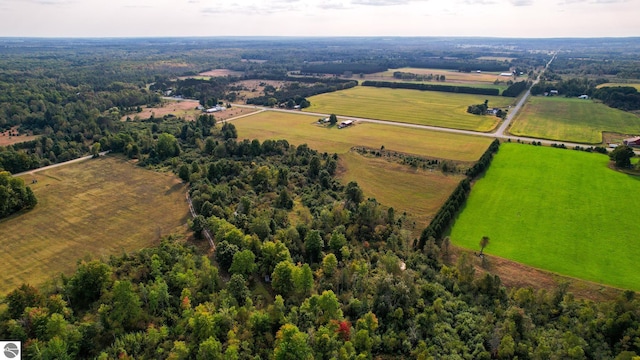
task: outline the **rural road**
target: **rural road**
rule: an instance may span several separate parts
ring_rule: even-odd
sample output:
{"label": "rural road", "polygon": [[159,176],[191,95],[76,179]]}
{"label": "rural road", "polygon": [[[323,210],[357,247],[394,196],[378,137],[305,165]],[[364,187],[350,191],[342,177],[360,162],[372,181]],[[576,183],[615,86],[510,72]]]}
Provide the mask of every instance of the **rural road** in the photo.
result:
{"label": "rural road", "polygon": [[[34,169],[19,173],[13,174],[12,175],[13,177],[17,177],[27,175],[46,170],[73,163],[84,161],[93,158],[93,155],[88,155],[90,156],[86,156],[79,158],[60,163],[58,163],[47,166]],[[104,151],[99,153],[100,156],[103,156],[110,152],[108,151]]]}
{"label": "rural road", "polygon": [[[495,133],[494,132],[495,137],[504,137],[505,130],[509,127],[511,122],[523,106],[531,93],[529,87],[524,94],[520,99],[512,111],[509,112],[504,121]],[[558,53],[554,53],[554,54],[550,60],[546,65],[544,69],[537,77],[531,86],[535,85],[539,82],[541,77],[548,68]]]}
{"label": "rural road", "polygon": [[[529,88],[519,100],[514,108],[510,111],[505,119],[495,132],[481,132],[415,124],[348,116],[336,116],[342,120],[352,120],[358,122],[364,122],[428,130],[475,136],[479,136],[493,138],[498,138],[506,140],[525,142],[531,142],[535,141],[545,145],[558,144],[563,144],[568,148],[579,146],[584,147],[595,146],[591,144],[577,143],[558,140],[550,140],[521,136],[505,135],[512,121],[524,105],[531,93]],[[254,109],[259,112],[270,111],[276,112],[291,113],[321,117],[329,117],[330,114],[284,109],[264,107],[262,106],[238,104],[231,104],[235,107]],[[554,53],[552,57],[533,83],[535,85],[556,57],[558,53]],[[255,112],[223,120],[222,122],[231,121],[239,119],[256,114]],[[169,100],[192,101],[198,104],[197,100],[186,99],[164,98]],[[635,153],[640,155],[640,150],[636,150]]]}

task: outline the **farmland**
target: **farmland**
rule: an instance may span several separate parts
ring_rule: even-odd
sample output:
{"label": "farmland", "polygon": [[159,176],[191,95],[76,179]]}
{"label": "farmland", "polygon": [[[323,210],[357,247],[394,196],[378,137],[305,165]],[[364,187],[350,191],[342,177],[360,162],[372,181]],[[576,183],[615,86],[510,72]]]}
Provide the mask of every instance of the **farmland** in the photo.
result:
{"label": "farmland", "polygon": [[431,221],[432,217],[462,179],[463,175],[444,175],[438,171],[429,171],[413,169],[407,166],[377,158],[368,158],[352,152],[341,155],[341,164],[346,171],[339,176],[344,184],[355,180],[367,196],[371,196],[383,204],[393,207],[399,212],[406,211],[416,222],[414,230],[421,231]]}
{"label": "farmland", "polygon": [[3,277],[0,293],[4,293],[24,282],[34,285],[41,284],[61,272],[68,273],[74,270],[78,259],[102,257],[151,246],[157,243],[160,237],[176,232],[184,232],[188,213],[185,197],[186,188],[177,178],[136,167],[122,160],[112,157],[104,157],[23,176],[28,184],[33,178],[39,181],[35,184],[30,184],[40,203],[32,210],[0,222],[0,246],[3,250],[0,256],[0,271]]}
{"label": "farmland", "polygon": [[380,148],[383,144],[387,150],[391,150],[435,158],[448,159],[456,161],[476,161],[486,149],[491,142],[490,138],[469,136],[371,123],[359,123],[349,128],[340,130],[335,127],[323,127],[316,125],[317,117],[306,115],[267,111],[233,121],[237,128],[239,138],[258,139],[262,141],[268,139],[285,139],[294,144],[307,144],[318,151],[325,152],[343,154],[347,152],[354,146],[365,146],[373,148]]}
{"label": "farmland", "polygon": [[[156,118],[161,118],[165,116],[172,115],[176,117],[182,118],[188,121],[195,121],[197,117],[204,112],[195,108],[200,104],[196,101],[190,100],[169,100],[164,102],[161,106],[151,107],[144,107],[140,113],[135,113],[124,116],[121,120],[125,121],[128,118],[132,120],[147,119],[153,116]],[[231,108],[224,111],[213,114],[217,120],[224,120],[228,118],[237,116],[253,112],[255,110],[243,108]]]}
{"label": "farmland", "polygon": [[444,175],[438,171],[427,171],[417,170],[382,159],[365,157],[349,151],[354,146],[366,146],[379,149],[384,144],[385,149],[438,158],[446,158],[458,161],[474,161],[478,159],[490,143],[490,139],[457,135],[368,123],[362,123],[348,129],[326,128],[314,125],[315,117],[273,112],[264,112],[234,121],[237,127],[239,138],[256,138],[262,141],[268,139],[285,139],[294,144],[305,143],[321,152],[338,153],[342,170],[340,177],[345,184],[353,180],[357,181],[367,196],[375,197],[378,201],[399,211],[407,211],[416,223],[415,230],[419,231],[426,226],[432,217],[462,178],[457,175]]}
{"label": "farmland", "polygon": [[390,80],[394,78],[393,76],[394,72],[399,72],[412,73],[418,75],[444,75],[447,82],[481,83],[486,85],[489,84],[493,84],[496,80],[505,81],[512,79],[509,77],[501,77],[497,72],[483,72],[479,73],[475,72],[461,72],[452,70],[417,68],[400,68],[398,69],[391,69],[385,72],[377,73],[365,76],[368,80]]}
{"label": "farmland", "polygon": [[474,104],[480,104],[489,99],[489,107],[506,107],[512,104],[513,99],[496,96],[491,96],[399,89],[383,89],[358,86],[354,88],[341,91],[314,96],[310,98],[311,106],[304,110],[312,112],[332,113],[359,117],[442,127],[486,132],[490,131],[496,127],[500,119],[494,116],[479,116],[470,114],[466,112],[468,106]]}
{"label": "farmland", "polygon": [[491,241],[485,252],[565,275],[633,290],[640,291],[640,275],[635,270],[640,252],[637,241],[640,225],[637,220],[640,216],[637,190],[640,179],[607,168],[608,157],[598,154],[506,143],[502,145],[486,175],[475,184],[465,207],[452,228],[451,235],[453,243],[477,251],[481,236],[489,236]]}
{"label": "farmland", "polygon": [[532,97],[518,114],[509,132],[514,135],[565,141],[570,141],[589,144],[599,144],[603,142],[602,131],[632,134],[640,133],[640,117],[633,114],[612,108],[600,103],[572,98],[550,97]]}

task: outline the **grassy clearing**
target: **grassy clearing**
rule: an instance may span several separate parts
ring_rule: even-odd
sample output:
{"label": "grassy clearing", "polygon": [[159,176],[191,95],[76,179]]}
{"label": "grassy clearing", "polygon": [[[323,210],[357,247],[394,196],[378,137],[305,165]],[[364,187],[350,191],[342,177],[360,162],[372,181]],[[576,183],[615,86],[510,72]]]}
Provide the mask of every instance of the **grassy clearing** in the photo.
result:
{"label": "grassy clearing", "polygon": [[25,134],[19,135],[18,128],[19,127],[15,126],[10,129],[5,131],[0,131],[0,146],[6,146],[15,144],[34,140],[38,139],[41,135],[33,135]]}
{"label": "grassy clearing", "polygon": [[43,283],[61,272],[69,273],[75,270],[77,260],[85,257],[94,258],[130,251],[157,244],[161,236],[184,231],[189,212],[185,198],[186,187],[176,177],[138,168],[120,159],[113,157],[104,157],[62,166],[23,177],[28,184],[33,178],[39,181],[31,186],[39,201],[38,205],[31,211],[0,222],[0,271],[3,275],[0,294],[5,293],[24,282],[36,285]]}
{"label": "grassy clearing", "polygon": [[203,112],[195,108],[200,104],[196,101],[188,100],[177,100],[179,101],[165,100],[161,106],[151,107],[144,107],[141,112],[127,115],[122,117],[121,120],[124,121],[128,118],[135,120],[149,119],[152,115],[156,118],[161,118],[170,114],[184,119],[190,121],[195,121],[196,119]]}
{"label": "grassy clearing", "polygon": [[489,235],[491,242],[485,252],[569,276],[628,289],[640,291],[640,275],[637,271],[637,259],[640,255],[638,235],[640,231],[640,209],[637,205],[640,200],[637,190],[640,183],[640,177],[634,177],[609,169],[607,155],[509,143],[502,145],[486,175],[475,184],[465,207],[453,227],[451,237],[455,244],[478,251],[480,237]]}
{"label": "grassy clearing", "polygon": [[268,111],[232,121],[237,126],[239,139],[258,139],[262,141],[268,139],[286,139],[293,144],[307,144],[312,148],[322,152],[345,154],[354,146],[365,146],[373,148],[380,148],[383,144],[386,149],[429,157],[447,159],[458,161],[477,161],[493,139],[487,138],[454,134],[388,125],[368,123],[360,123],[345,129],[337,129],[337,127],[323,127],[316,125],[317,117],[307,115]]}
{"label": "grassy clearing", "polygon": [[[204,113],[196,108],[199,104],[198,101],[190,100],[186,100],[172,101],[170,100],[165,102],[162,106],[156,107],[147,107],[143,108],[142,112],[138,113],[128,114],[120,119],[125,122],[128,118],[135,121],[150,118],[152,115],[156,118],[161,118],[170,114],[184,119],[188,121],[194,121]],[[237,107],[232,107],[220,112],[213,113],[216,120],[219,121],[257,111],[252,109]]]}
{"label": "grassy clearing", "polygon": [[591,144],[599,144],[603,142],[602,132],[607,131],[619,133],[640,134],[640,117],[633,114],[609,107],[600,103],[572,98],[552,97],[532,97],[518,114],[510,130],[511,134],[525,136],[555,140],[577,142]]}
{"label": "grassy clearing", "polygon": [[500,119],[494,116],[479,116],[470,114],[466,112],[468,106],[474,104],[480,104],[489,99],[490,107],[506,107],[512,103],[514,99],[497,96],[489,96],[440,92],[399,89],[387,89],[359,86],[354,88],[341,91],[314,96],[310,98],[311,106],[305,111],[326,113],[392,121],[487,132],[495,128],[498,124]]}
{"label": "grassy clearing", "polygon": [[445,175],[438,171],[429,171],[413,169],[404,165],[387,161],[380,158],[365,157],[354,152],[350,152],[340,156],[341,165],[346,171],[339,176],[344,184],[356,180],[367,196],[373,196],[384,205],[392,207],[400,212],[405,211],[416,221],[416,229],[421,230],[428,225],[432,218],[454,189],[462,179],[463,175]]}

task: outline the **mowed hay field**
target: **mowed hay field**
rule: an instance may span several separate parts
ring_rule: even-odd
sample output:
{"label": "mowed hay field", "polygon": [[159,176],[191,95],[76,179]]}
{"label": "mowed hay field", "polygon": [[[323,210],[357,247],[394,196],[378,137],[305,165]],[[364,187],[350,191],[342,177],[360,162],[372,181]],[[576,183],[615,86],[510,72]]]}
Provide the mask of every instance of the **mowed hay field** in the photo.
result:
{"label": "mowed hay field", "polygon": [[637,260],[640,256],[640,209],[637,205],[640,201],[640,178],[624,174],[608,168],[609,159],[606,155],[519,144],[502,144],[485,176],[474,185],[466,205],[454,224],[450,234],[453,244],[478,251],[481,236],[490,236],[490,243],[485,252],[539,268],[569,276],[640,292],[640,274],[637,270]]}
{"label": "mowed hay field", "polygon": [[346,170],[339,176],[344,185],[351,181],[356,181],[367,197],[375,197],[377,201],[387,206],[394,207],[398,216],[404,211],[410,214],[416,223],[415,230],[421,231],[429,224],[433,217],[455,188],[465,176],[459,175],[445,175],[438,171],[433,171],[413,169],[405,165],[387,161],[381,158],[365,157],[354,152],[350,152],[340,156],[340,164]]}
{"label": "mowed hay field", "polygon": [[373,148],[379,148],[384,145],[385,149],[408,153],[434,158],[448,159],[456,161],[477,161],[493,140],[489,138],[455,134],[398,126],[360,122],[348,128],[324,127],[317,125],[318,116],[271,111],[266,111],[232,121],[237,128],[239,139],[257,139],[261,141],[268,139],[285,139],[291,143],[297,145],[306,143],[312,148],[322,152],[343,154],[349,151],[353,146],[365,146]]}
{"label": "mowed hay field", "polygon": [[596,103],[590,100],[583,100],[575,98],[551,97],[536,97],[530,98],[521,111],[517,114],[516,118],[509,131],[514,135],[591,144],[599,144],[603,142],[602,131],[631,134],[640,134],[640,116],[609,107],[601,103]]}
{"label": "mowed hay field", "polygon": [[466,112],[469,105],[480,104],[489,99],[489,107],[506,107],[512,103],[514,99],[497,96],[489,96],[403,89],[390,89],[358,86],[350,89],[318,95],[308,98],[312,105],[304,111],[316,112],[392,121],[459,129],[487,132],[495,128],[501,120],[497,117],[488,115],[484,116],[473,115]]}
{"label": "mowed hay field", "polygon": [[[0,271],[3,275],[0,294],[4,294],[22,283],[41,284],[60,273],[70,273],[75,270],[77,261],[82,258],[98,258],[155,245],[161,237],[174,233],[185,233],[188,214],[188,206],[185,198],[186,188],[177,177],[139,168],[121,159],[109,156],[62,166],[22,177],[31,186],[39,201],[33,210],[0,222]],[[39,180],[36,184],[31,184],[33,179]]]}

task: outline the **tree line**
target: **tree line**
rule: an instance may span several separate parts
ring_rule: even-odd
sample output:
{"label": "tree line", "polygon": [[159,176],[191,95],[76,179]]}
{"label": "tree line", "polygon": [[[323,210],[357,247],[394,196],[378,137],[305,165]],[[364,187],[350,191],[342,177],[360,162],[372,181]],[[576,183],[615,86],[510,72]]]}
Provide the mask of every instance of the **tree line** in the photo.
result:
{"label": "tree line", "polygon": [[517,97],[525,91],[530,84],[530,83],[524,80],[519,82],[515,82],[502,92],[502,96],[509,97]]}
{"label": "tree line", "polygon": [[6,171],[0,171],[0,219],[7,217],[25,209],[31,209],[36,206],[37,200],[31,188],[25,185],[24,180],[20,178],[13,178],[10,173]]}
{"label": "tree line", "polygon": [[303,98],[307,105],[311,104],[305,99],[315,95],[347,89],[357,86],[357,81],[337,82],[322,82],[318,81],[313,86],[299,87],[294,89],[290,88],[286,88],[276,91],[271,94],[247,99],[247,104],[252,104],[266,106],[272,106],[276,104],[285,103],[291,100],[302,107]]}
{"label": "tree line", "polygon": [[465,202],[471,188],[470,182],[485,171],[489,166],[494,155],[499,149],[500,141],[496,138],[489,146],[478,161],[470,168],[466,172],[466,178],[462,180],[442,206],[438,211],[431,222],[422,232],[420,238],[415,245],[417,249],[423,248],[430,239],[434,239],[439,245],[443,239],[443,235]]}
{"label": "tree line", "polygon": [[362,62],[337,63],[331,62],[332,63],[314,64],[307,64],[301,67],[300,72],[303,74],[326,74],[343,75],[344,73],[361,74],[369,74],[387,71],[388,67],[382,64]]}
{"label": "tree line", "polygon": [[499,90],[492,88],[486,88],[462,86],[433,84],[411,83],[376,81],[367,80],[360,85],[364,86],[390,88],[397,89],[395,88],[428,91],[436,91],[456,93],[476,94],[494,96],[499,96]]}
{"label": "tree line", "polygon": [[596,88],[589,92],[593,98],[600,100],[608,106],[625,111],[631,111],[640,110],[640,94],[636,88],[628,86],[619,86],[617,87],[608,87]]}

